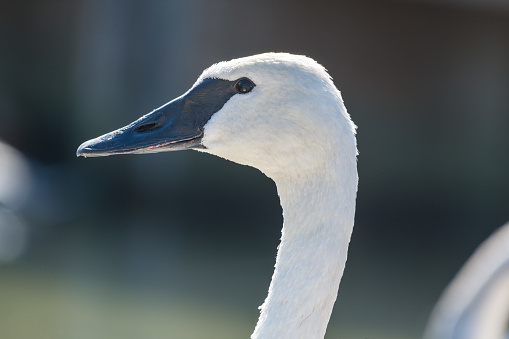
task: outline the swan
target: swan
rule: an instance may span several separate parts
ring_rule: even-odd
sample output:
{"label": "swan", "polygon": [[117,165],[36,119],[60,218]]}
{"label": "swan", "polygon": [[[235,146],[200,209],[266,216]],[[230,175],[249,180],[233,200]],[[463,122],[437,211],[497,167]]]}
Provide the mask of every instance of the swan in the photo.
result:
{"label": "swan", "polygon": [[124,127],[83,143],[77,150],[77,156],[92,157],[131,153],[147,153],[191,149],[212,154],[240,164],[255,167],[275,182],[283,211],[284,223],[274,271],[266,299],[260,307],[260,314],[252,338],[307,338],[323,338],[336,298],[347,258],[347,251],[354,223],[355,204],[358,183],[357,164],[356,128],[345,108],[341,95],[325,68],[309,57],[284,53],[265,53],[218,63],[206,69],[186,93]]}
{"label": "swan", "polygon": [[509,338],[508,332],[509,308],[509,222],[491,235],[488,239],[484,241],[465,264],[445,290],[432,312],[423,339],[500,339]]}
{"label": "swan", "polygon": [[[86,142],[78,148],[77,155],[87,157],[132,153],[146,153],[190,149],[213,154],[238,163],[255,167],[274,180],[283,209],[284,223],[274,271],[266,300],[260,308],[260,317],[251,338],[323,338],[330,317],[346,262],[349,241],[353,229],[357,183],[355,125],[347,112],[340,94],[324,68],[309,57],[280,53],[266,53],[215,64],[204,71],[189,91],[125,127]],[[504,339],[509,309],[509,222],[481,245],[443,294],[431,315],[424,339]]]}

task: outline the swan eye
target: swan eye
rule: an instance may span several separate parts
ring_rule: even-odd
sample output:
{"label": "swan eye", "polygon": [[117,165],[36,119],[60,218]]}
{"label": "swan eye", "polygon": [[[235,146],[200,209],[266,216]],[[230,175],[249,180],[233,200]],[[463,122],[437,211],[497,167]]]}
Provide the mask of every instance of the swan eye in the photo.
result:
{"label": "swan eye", "polygon": [[235,85],[235,90],[239,93],[244,94],[250,92],[255,86],[255,85],[250,79],[246,78],[240,78]]}

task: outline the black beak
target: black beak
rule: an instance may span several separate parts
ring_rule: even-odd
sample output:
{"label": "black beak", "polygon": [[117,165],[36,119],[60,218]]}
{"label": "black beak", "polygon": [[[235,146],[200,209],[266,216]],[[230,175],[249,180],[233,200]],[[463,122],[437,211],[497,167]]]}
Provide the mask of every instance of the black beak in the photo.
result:
{"label": "black beak", "polygon": [[92,157],[132,153],[150,153],[197,148],[204,148],[201,142],[205,124],[209,121],[213,114],[220,110],[229,99],[237,93],[234,86],[235,82],[221,79],[212,79],[206,78],[185,94],[124,127],[83,143],[77,150],[77,156]]}

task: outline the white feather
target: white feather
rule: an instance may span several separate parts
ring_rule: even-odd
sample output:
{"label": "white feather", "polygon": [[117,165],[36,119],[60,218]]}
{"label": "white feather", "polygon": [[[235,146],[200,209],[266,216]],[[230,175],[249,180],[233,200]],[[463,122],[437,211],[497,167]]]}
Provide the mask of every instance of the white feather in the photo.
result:
{"label": "white feather", "polygon": [[279,53],[267,53],[216,64],[205,70],[196,83],[205,78],[217,78],[232,80],[247,77],[257,85],[250,94],[233,96],[219,112],[215,113],[204,128],[203,144],[207,147],[204,151],[238,163],[256,167],[275,181],[283,210],[284,224],[274,272],[267,297],[261,308],[261,314],[252,338],[292,338],[323,338],[337,294],[347,257],[347,250],[353,226],[357,183],[355,126],[350,119],[339,92],[324,68],[308,57]]}

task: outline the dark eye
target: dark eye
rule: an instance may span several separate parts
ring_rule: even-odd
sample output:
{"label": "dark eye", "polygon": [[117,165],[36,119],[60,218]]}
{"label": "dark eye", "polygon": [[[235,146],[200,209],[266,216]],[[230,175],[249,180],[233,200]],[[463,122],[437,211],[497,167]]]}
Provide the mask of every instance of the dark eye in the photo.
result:
{"label": "dark eye", "polygon": [[240,78],[235,85],[235,88],[238,93],[244,94],[250,92],[255,86],[255,85],[250,79],[246,78]]}

